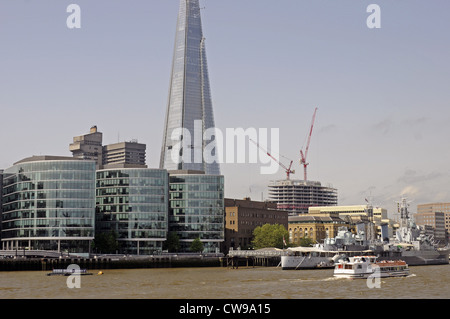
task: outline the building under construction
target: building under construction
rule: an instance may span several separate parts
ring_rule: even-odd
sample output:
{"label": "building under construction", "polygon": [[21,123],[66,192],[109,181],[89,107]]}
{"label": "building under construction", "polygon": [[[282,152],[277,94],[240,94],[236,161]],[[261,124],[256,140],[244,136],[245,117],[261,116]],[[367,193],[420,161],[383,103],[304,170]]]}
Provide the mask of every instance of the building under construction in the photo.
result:
{"label": "building under construction", "polygon": [[315,206],[337,206],[337,190],[330,185],[328,186],[322,186],[319,181],[295,180],[286,179],[282,180],[272,181],[269,185],[269,200],[276,203],[278,209],[288,211],[290,215],[294,215],[308,213],[308,208]]}
{"label": "building under construction", "polygon": [[291,169],[293,160],[288,167],[286,166],[268,152],[266,154],[276,161],[286,172],[286,180],[271,181],[269,185],[269,200],[276,203],[278,210],[288,211],[290,215],[307,214],[309,207],[322,206],[337,206],[337,190],[331,186],[322,186],[320,182],[316,181],[309,181],[307,178],[307,168],[309,164],[307,161],[308,152],[310,143],[317,110],[319,108],[315,108],[310,128],[307,137],[306,147],[300,150],[301,159],[300,160],[300,165],[303,166],[303,180],[291,180],[290,175],[296,172]]}

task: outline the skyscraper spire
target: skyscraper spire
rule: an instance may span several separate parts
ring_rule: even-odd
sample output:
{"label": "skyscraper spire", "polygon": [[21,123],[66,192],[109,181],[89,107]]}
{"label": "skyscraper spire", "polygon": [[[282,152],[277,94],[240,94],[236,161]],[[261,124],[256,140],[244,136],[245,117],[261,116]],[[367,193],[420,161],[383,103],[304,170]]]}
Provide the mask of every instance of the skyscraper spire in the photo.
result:
{"label": "skyscraper spire", "polygon": [[209,163],[205,160],[203,152],[207,143],[211,145],[215,141],[203,141],[203,134],[207,129],[215,127],[211,97],[205,46],[205,40],[203,36],[200,11],[199,0],[180,0],[179,12],[177,26],[169,93],[160,163],[160,168],[171,170],[201,170],[207,174],[220,175],[220,170],[218,162]]}

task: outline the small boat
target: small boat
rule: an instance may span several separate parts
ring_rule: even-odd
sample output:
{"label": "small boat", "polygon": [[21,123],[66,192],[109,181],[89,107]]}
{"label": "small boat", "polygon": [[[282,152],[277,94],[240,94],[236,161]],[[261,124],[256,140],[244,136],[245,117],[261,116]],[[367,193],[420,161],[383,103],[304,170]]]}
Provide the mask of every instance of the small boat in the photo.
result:
{"label": "small boat", "polygon": [[52,272],[47,274],[47,276],[61,275],[61,276],[80,275],[94,275],[91,273],[87,272],[87,269],[53,269],[53,271]]}
{"label": "small boat", "polygon": [[362,278],[375,277],[379,276],[379,278],[409,276],[409,268],[405,261],[401,260],[390,261],[386,260],[378,261],[376,256],[355,256],[340,260],[335,266],[334,273],[334,277],[349,278]]}

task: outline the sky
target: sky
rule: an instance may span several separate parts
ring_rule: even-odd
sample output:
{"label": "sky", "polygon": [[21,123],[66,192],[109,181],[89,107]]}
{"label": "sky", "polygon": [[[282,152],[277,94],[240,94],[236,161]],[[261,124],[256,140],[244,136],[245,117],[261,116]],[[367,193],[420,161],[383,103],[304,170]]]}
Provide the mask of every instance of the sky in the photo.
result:
{"label": "sky", "polygon": [[[303,179],[299,150],[304,147],[314,108],[318,108],[308,156],[308,178],[338,188],[338,205],[360,205],[369,197],[375,206],[387,207],[390,217],[394,216],[396,203],[403,195],[410,200],[413,213],[419,203],[450,202],[449,138],[450,134],[450,25],[448,0],[419,1],[415,0],[278,0],[201,0],[202,17],[216,126],[224,131],[228,128],[278,128],[280,133],[280,154],[293,161],[293,179]],[[0,0],[0,168],[7,168],[20,159],[34,155],[70,155],[69,146],[74,136],[85,134],[95,124],[103,134],[104,144],[135,139],[147,145],[147,165],[158,168],[179,2],[175,0],[39,0]],[[272,175],[260,175],[260,164],[221,164],[225,182],[225,197],[237,198],[268,199],[267,186],[270,181],[285,178],[283,169]],[[68,29],[66,21],[69,15],[66,8],[74,2],[81,8],[81,28]],[[369,28],[367,7],[372,3],[379,4],[381,28]],[[282,157],[285,165],[290,161]]]}

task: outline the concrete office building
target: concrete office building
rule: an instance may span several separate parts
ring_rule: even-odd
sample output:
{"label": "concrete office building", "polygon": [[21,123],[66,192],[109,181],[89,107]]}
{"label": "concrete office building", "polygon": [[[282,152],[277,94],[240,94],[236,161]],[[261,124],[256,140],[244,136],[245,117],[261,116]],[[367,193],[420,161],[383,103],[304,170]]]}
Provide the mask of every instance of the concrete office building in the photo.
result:
{"label": "concrete office building", "polygon": [[245,198],[242,200],[225,198],[225,240],[223,246],[222,252],[226,253],[231,249],[246,249],[252,246],[253,232],[256,227],[266,224],[277,224],[282,225],[288,230],[288,212],[278,210],[276,204],[269,202],[253,201],[249,198]]}
{"label": "concrete office building", "polygon": [[101,167],[103,159],[103,145],[102,147],[103,134],[97,131],[97,126],[92,126],[89,133],[83,135],[77,136],[73,138],[73,142],[69,146],[69,150],[73,153],[73,157],[83,159],[92,160],[96,161],[97,168]]}
{"label": "concrete office building", "polygon": [[20,161],[4,171],[3,181],[2,224],[1,235],[2,249],[7,250],[23,249],[38,250],[52,250],[60,252],[87,254],[90,250],[91,243],[94,238],[95,208],[95,168],[96,162],[92,160],[82,160],[69,157],[47,156],[34,156]]}
{"label": "concrete office building", "polygon": [[93,126],[88,134],[74,137],[73,142],[69,145],[69,149],[72,153],[74,157],[82,159],[88,159],[95,160],[97,164],[97,169],[120,167],[138,168],[139,167],[146,168],[146,145],[137,142],[137,140],[133,140],[128,142],[120,142],[107,145],[103,145],[103,134],[97,130],[97,126]]}
{"label": "concrete office building", "polygon": [[[202,28],[199,0],[180,0],[172,67],[168,100],[160,161],[160,168],[170,170],[194,170],[203,171],[207,174],[220,175],[220,170],[218,162],[205,160],[203,152],[207,146],[212,150],[210,155],[215,157],[214,136],[208,141],[203,141],[204,131],[215,127],[212,104],[204,38]],[[185,129],[185,133],[178,131],[177,138],[172,139],[173,131]]]}
{"label": "concrete office building", "polygon": [[161,252],[163,244],[167,237],[168,225],[168,175],[167,170],[140,168],[99,169],[96,174],[96,234],[113,232],[117,235],[118,245],[118,252],[125,254],[146,255]]}
{"label": "concrete office building", "polygon": [[315,181],[293,180],[280,180],[276,181],[272,181],[269,185],[269,200],[276,203],[278,209],[288,211],[291,215],[304,214],[308,213],[308,208],[315,206],[330,206],[337,205],[337,190],[331,186],[322,186],[320,182]]}
{"label": "concrete office building", "polygon": [[195,171],[181,170],[179,171],[169,171],[169,231],[177,235],[180,240],[181,251],[188,252],[193,240],[199,238],[204,246],[204,252],[219,252],[221,245],[224,240],[224,177],[220,175],[207,175],[200,171]]}
{"label": "concrete office building", "polygon": [[103,168],[112,167],[112,165],[122,164],[135,165],[139,166],[146,167],[146,145],[139,143],[136,140],[128,142],[122,142],[103,146]]}
{"label": "concrete office building", "polygon": [[[446,218],[448,217],[448,213],[437,211],[426,211],[424,212],[419,212],[414,215],[414,219],[416,224],[422,226],[428,226],[432,227],[433,231],[434,240],[442,246],[446,245],[448,241],[448,229],[446,229]],[[428,232],[431,230],[428,228]]]}
{"label": "concrete office building", "polygon": [[450,202],[438,202],[436,203],[429,203],[421,204],[417,205],[417,213],[424,213],[439,212],[450,213]]}
{"label": "concrete office building", "polygon": [[440,212],[444,213],[445,225],[445,229],[448,235],[449,233],[450,235],[450,203],[448,202],[440,202],[436,203],[431,203],[421,204],[417,205],[417,214],[428,214],[433,213]]}

